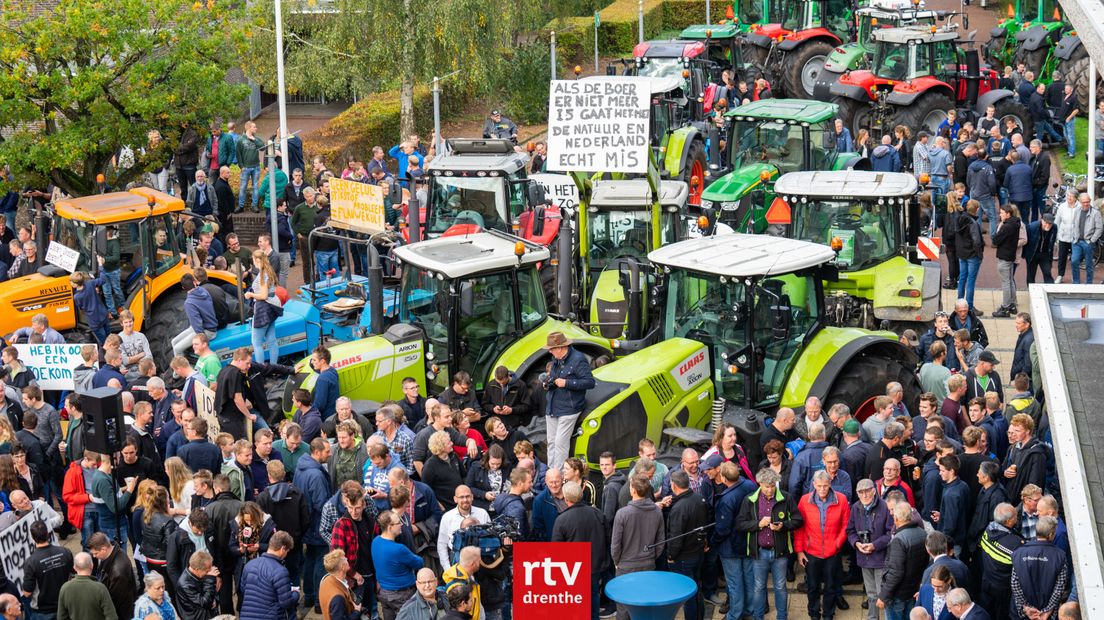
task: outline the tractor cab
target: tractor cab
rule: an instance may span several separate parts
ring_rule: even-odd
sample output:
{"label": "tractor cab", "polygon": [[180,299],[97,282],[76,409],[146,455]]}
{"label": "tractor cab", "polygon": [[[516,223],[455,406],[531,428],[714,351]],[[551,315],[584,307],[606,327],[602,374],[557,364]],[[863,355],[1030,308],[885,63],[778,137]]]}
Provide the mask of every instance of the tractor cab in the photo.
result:
{"label": "tractor cab", "polygon": [[940,267],[938,261],[923,260],[916,250],[922,226],[918,200],[919,186],[912,174],[848,170],[823,172],[800,172],[783,175],[775,184],[777,210],[786,210],[789,222],[771,230],[776,234],[832,247],[836,251],[835,264],[839,272],[838,281],[825,283],[827,314],[831,323],[873,329],[881,320],[900,323],[931,321],[939,307]]}
{"label": "tractor cab", "polygon": [[746,37],[750,47],[749,56],[758,65],[776,92],[781,91],[785,97],[813,98],[815,86],[823,70],[828,56],[838,46],[855,38],[855,26],[852,16],[854,8],[854,0],[783,0],[780,12],[783,18],[778,22],[755,27]]}
{"label": "tractor cab", "polygon": [[505,350],[544,323],[547,317],[545,296],[537,270],[538,264],[549,259],[549,249],[491,229],[471,235],[443,237],[396,248],[394,254],[401,265],[398,322],[419,330],[425,341],[426,375],[438,391],[447,387],[452,374],[460,370],[468,371],[480,389]]}
{"label": "tractor cab", "polygon": [[930,76],[957,82],[963,55],[957,44],[958,34],[955,30],[941,30],[934,32],[924,28],[901,28],[886,30],[874,33],[874,50],[872,68],[872,74],[889,81],[901,82]]}
{"label": "tractor cab", "polygon": [[655,250],[648,257],[661,275],[663,330],[663,339],[685,338],[706,344],[717,396],[748,408],[769,407],[778,403],[795,361],[807,343],[824,323],[822,280],[832,279],[833,268],[828,264],[835,256],[830,248],[790,239],[736,233],[697,238]]}
{"label": "tractor cab", "polygon": [[746,104],[726,113],[730,126],[726,149],[729,155],[728,163],[732,171],[707,186],[702,195],[701,212],[716,222],[720,222],[739,232],[765,232],[768,223],[764,217],[774,195],[769,181],[779,174],[801,170],[830,170],[853,166],[862,161],[856,153],[837,153],[833,122],[838,110],[834,104],[816,101],[787,99],[772,99]]}
{"label": "tractor cab", "polygon": [[702,42],[706,48],[703,57],[711,63],[711,78],[713,82],[720,83],[722,70],[731,70],[735,82],[746,78],[749,65],[743,56],[742,33],[737,24],[714,24],[704,25],[700,24],[687,27],[679,35],[680,39]]}
{"label": "tractor cab", "polygon": [[647,256],[650,251],[680,240],[680,230],[686,230],[681,221],[689,194],[688,184],[677,181],[661,181],[655,189],[648,179],[595,181],[579,217],[580,286],[589,308],[589,319],[585,326],[591,334],[613,340],[636,340],[643,337],[646,308],[642,295],[647,291]]}
{"label": "tractor cab", "polygon": [[446,141],[446,153],[438,156],[425,168],[428,181],[425,207],[422,211],[423,236],[430,238],[445,235],[466,234],[482,230],[511,231],[513,225],[524,212],[542,205],[529,191],[530,182],[526,174],[528,156],[517,152],[510,141],[491,139],[451,139]]}

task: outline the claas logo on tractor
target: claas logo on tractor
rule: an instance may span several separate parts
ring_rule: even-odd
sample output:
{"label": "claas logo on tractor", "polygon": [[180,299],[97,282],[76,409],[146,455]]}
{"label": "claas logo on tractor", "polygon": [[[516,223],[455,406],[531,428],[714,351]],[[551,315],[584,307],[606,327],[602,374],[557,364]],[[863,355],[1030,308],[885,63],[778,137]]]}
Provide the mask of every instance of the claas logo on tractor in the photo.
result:
{"label": "claas logo on tractor", "polygon": [[787,225],[791,223],[792,218],[790,205],[781,197],[775,197],[765,215],[765,219],[768,224],[777,225]]}

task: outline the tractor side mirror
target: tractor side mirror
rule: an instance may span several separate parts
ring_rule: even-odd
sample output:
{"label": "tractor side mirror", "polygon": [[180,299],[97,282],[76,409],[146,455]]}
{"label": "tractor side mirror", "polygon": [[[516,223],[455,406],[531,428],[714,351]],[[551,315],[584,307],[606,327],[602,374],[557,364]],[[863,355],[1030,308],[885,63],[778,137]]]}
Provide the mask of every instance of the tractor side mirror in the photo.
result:
{"label": "tractor side mirror", "polygon": [[388,197],[392,204],[397,204],[401,203],[402,199],[402,187],[397,183],[390,183],[388,191]]}
{"label": "tractor side mirror", "polygon": [[741,373],[745,373],[752,369],[755,359],[753,347],[750,343],[731,353],[727,353],[723,356],[730,368],[734,368]]}
{"label": "tractor side mirror", "polygon": [[784,340],[788,337],[792,323],[792,309],[788,302],[788,296],[783,296],[778,303],[770,305],[770,313],[772,325],[772,338],[775,340]]}
{"label": "tractor side mirror", "polygon": [[530,206],[535,207],[539,205],[545,205],[549,203],[546,190],[543,186],[535,182],[530,182],[527,187],[527,199]]}
{"label": "tractor side mirror", "polygon": [[542,235],[545,222],[545,217],[546,211],[544,205],[537,205],[532,208],[531,218],[532,226],[532,233],[534,236],[538,236]]}

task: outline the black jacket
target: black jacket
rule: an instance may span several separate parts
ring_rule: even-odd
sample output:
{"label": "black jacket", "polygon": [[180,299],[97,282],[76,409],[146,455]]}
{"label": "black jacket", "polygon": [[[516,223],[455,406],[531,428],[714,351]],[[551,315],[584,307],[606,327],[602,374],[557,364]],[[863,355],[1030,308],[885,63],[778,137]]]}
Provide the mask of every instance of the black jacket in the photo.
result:
{"label": "black jacket", "polygon": [[150,560],[167,560],[169,540],[177,529],[177,523],[170,515],[158,513],[153,515],[148,523],[143,522],[141,544],[142,553]]}
{"label": "black jacket", "polygon": [[[179,583],[181,577],[187,568],[190,557],[195,551],[195,545],[189,536],[190,528],[185,520],[169,538],[167,553],[167,570],[172,583]],[[204,534],[205,543],[209,551],[215,549],[215,534],[213,528],[209,528]]]}
{"label": "black jacket", "polygon": [[877,597],[885,602],[894,599],[910,600],[919,591],[921,579],[929,558],[925,547],[926,535],[924,529],[910,522],[897,531],[890,543],[887,552],[884,577]]}
{"label": "black jacket", "polygon": [[976,219],[965,213],[961,213],[956,219],[955,240],[955,247],[957,258],[962,259],[978,258],[983,255],[984,249],[980,225]]}
{"label": "black jacket", "polygon": [[1013,464],[1017,466],[1015,477],[1003,479],[1006,492],[1010,498],[1019,498],[1022,490],[1027,484],[1034,484],[1042,489],[1046,489],[1046,475],[1048,459],[1047,448],[1037,438],[1033,437],[1022,448],[1010,447],[1001,468],[1003,471]]}
{"label": "black jacket", "polygon": [[704,530],[677,538],[679,536],[695,529],[709,524],[709,507],[703,498],[698,493],[689,490],[674,497],[668,513],[668,529],[667,536],[672,539],[666,545],[667,557],[673,561],[688,560],[701,556],[704,552],[708,532]]}
{"label": "black jacket", "polygon": [[992,242],[996,249],[996,255],[999,260],[1014,262],[1019,254],[1018,247],[1020,219],[1014,215],[1010,215],[1006,220],[1001,223],[997,232],[992,238]]}
{"label": "black jacket", "polygon": [[[528,425],[532,418],[531,400],[530,391],[524,383],[512,375],[509,381],[504,388],[496,381],[490,381],[485,388],[481,401],[482,408],[486,415],[496,415],[501,418],[507,427],[511,429]],[[512,410],[510,415],[494,414],[494,406],[510,406]]]}
{"label": "black jacket", "polygon": [[1008,502],[1008,495],[999,480],[987,489],[983,487],[977,495],[973,515],[967,530],[967,538],[971,550],[976,549],[980,542],[981,538],[992,519],[994,510],[1000,503]]}
{"label": "black jacket", "polygon": [[[352,420],[360,427],[362,440],[372,436],[376,431],[374,424],[363,415],[354,411]],[[336,438],[336,427],[338,423],[337,416],[334,415],[323,421],[322,430],[326,437],[331,439]]]}
{"label": "black jacket", "polygon": [[1050,183],[1051,173],[1051,158],[1047,150],[1041,150],[1039,154],[1035,155],[1031,163],[1032,169],[1032,186],[1036,189],[1047,189]]}
{"label": "black jacket", "polygon": [[[180,620],[208,620],[216,614],[216,577],[209,575],[200,580],[190,570],[186,570],[177,584],[177,592],[176,605]],[[223,579],[232,577],[228,574]]]}
{"label": "black jacket", "polygon": [[[775,557],[781,557],[794,552],[794,531],[802,527],[804,520],[793,499],[796,495],[783,492],[781,489],[776,489],[775,497],[776,501],[772,513],[783,515],[781,519],[782,529],[773,533]],[[759,530],[758,502],[761,488],[748,495],[742,502],[736,517],[735,526],[741,539],[739,543],[741,555],[757,560],[759,552],[758,534]]]}
{"label": "black jacket", "polygon": [[[986,330],[983,324],[977,316],[974,310],[970,308],[967,318],[965,322],[959,320],[957,313],[951,313],[949,325],[953,330],[968,329],[970,333],[972,341],[981,344],[982,347],[988,347],[989,341]],[[948,352],[952,351],[953,347],[948,347]]]}
{"label": "black jacket", "polygon": [[217,177],[212,184],[214,188],[217,200],[219,221],[223,224],[219,232],[224,236],[233,231],[231,214],[235,208],[236,202],[233,190],[227,181]]}
{"label": "black jacket", "polygon": [[216,565],[220,567],[232,566],[233,562],[229,549],[229,543],[230,523],[238,514],[242,506],[243,502],[239,500],[229,491],[216,494],[214,500],[203,509],[210,515],[215,536],[215,547],[209,550],[213,555]]}
{"label": "black jacket", "polygon": [[613,519],[620,506],[619,501],[619,495],[627,480],[625,473],[616,470],[609,478],[603,481],[603,486],[601,496],[600,508],[606,521],[607,533],[609,533],[612,528]]}
{"label": "black jacket", "polygon": [[110,556],[98,565],[95,575],[98,580],[102,582],[109,592],[118,618],[123,619],[132,616],[139,591],[136,573],[132,562],[124,551],[116,544]]}
{"label": "black jacket", "polygon": [[[989,372],[988,376],[990,380],[988,388],[986,389],[982,387],[977,377],[976,369],[971,369],[966,372],[967,391],[962,401],[963,406],[966,406],[970,399],[977,397],[985,398],[985,392],[989,391],[1004,395],[1003,394],[1002,384],[999,375],[995,369]],[[1018,497],[1018,491],[1015,495],[1009,494],[1014,497]]]}
{"label": "black jacket", "polygon": [[1031,93],[1026,102],[1026,106],[1031,117],[1035,123],[1044,122],[1050,122],[1051,118],[1050,112],[1046,107],[1043,97],[1036,92]]}
{"label": "black jacket", "polygon": [[582,502],[569,507],[557,517],[554,524],[551,538],[551,542],[591,542],[592,568],[592,574],[599,573],[607,569],[610,565],[609,542],[604,518],[599,510]]}
{"label": "black jacket", "polygon": [[311,519],[309,508],[306,498],[291,482],[280,482],[268,486],[257,498],[257,503],[266,513],[270,515],[278,530],[288,532],[294,540],[299,540],[310,523]]}
{"label": "black jacket", "polygon": [[487,470],[484,466],[482,461],[475,461],[469,469],[464,482],[471,490],[474,496],[473,504],[485,510],[490,510],[490,503],[486,498],[485,493],[492,491],[499,495],[507,493],[509,489],[509,478],[512,468],[507,461],[501,465],[501,484],[497,489],[492,485]]}
{"label": "black jacket", "polygon": [[1018,335],[1014,351],[1014,356],[1010,371],[1010,382],[1014,381],[1017,374],[1024,373],[1030,378],[1032,374],[1032,369],[1030,357],[1030,349],[1036,339],[1032,328],[1030,326],[1026,331]]}

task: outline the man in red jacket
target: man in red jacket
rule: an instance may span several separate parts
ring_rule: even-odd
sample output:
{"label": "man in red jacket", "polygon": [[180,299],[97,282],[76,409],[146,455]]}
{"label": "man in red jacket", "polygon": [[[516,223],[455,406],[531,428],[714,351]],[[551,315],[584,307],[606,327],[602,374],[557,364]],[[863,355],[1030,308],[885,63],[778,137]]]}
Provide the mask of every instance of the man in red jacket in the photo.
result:
{"label": "man in red jacket", "polygon": [[795,548],[799,562],[806,570],[808,602],[808,615],[813,620],[831,620],[834,616],[842,589],[841,578],[843,572],[840,551],[846,537],[846,527],[849,517],[850,509],[845,495],[831,489],[831,477],[825,470],[819,470],[813,476],[813,492],[803,496],[798,504],[798,510],[804,521],[804,526],[795,532]]}

